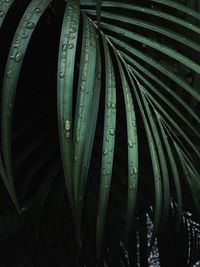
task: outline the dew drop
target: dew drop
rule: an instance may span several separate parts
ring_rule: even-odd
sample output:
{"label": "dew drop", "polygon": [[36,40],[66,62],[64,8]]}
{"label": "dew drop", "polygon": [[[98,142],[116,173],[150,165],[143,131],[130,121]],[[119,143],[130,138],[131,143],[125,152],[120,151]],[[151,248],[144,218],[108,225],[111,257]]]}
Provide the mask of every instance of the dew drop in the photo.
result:
{"label": "dew drop", "polygon": [[133,170],[134,174],[137,174],[138,170],[137,167],[134,167]]}
{"label": "dew drop", "polygon": [[67,46],[69,49],[73,49],[74,47],[74,45],[72,44],[68,44]]}
{"label": "dew drop", "polygon": [[36,8],[34,12],[37,13],[41,13],[42,12],[40,8]]}
{"label": "dew drop", "polygon": [[130,139],[128,142],[128,145],[131,149],[133,147],[133,143]]}
{"label": "dew drop", "polygon": [[64,76],[65,76],[63,72],[60,72],[59,76],[60,78],[64,78]]}
{"label": "dew drop", "polygon": [[28,36],[27,32],[26,34],[25,32],[22,36],[22,39],[26,39]]}
{"label": "dew drop", "polygon": [[18,48],[19,46],[18,42],[17,44],[16,42],[13,46],[14,48]]}
{"label": "dew drop", "polygon": [[110,131],[110,135],[113,135],[111,136],[115,135],[115,129],[114,128],[110,128],[109,133]]}
{"label": "dew drop", "polygon": [[33,22],[28,22],[26,27],[29,29],[33,29],[35,25]]}
{"label": "dew drop", "polygon": [[101,80],[101,74],[99,72],[97,75],[97,79],[100,80]]}
{"label": "dew drop", "polygon": [[4,11],[0,11],[0,17],[3,17],[5,15]]}
{"label": "dew drop", "polygon": [[65,123],[65,130],[68,131],[71,129],[71,124],[69,120],[66,120]]}
{"label": "dew drop", "polygon": [[116,108],[116,104],[115,103],[111,103],[113,104],[111,105],[114,110]]}
{"label": "dew drop", "polygon": [[106,149],[103,150],[103,154],[105,157],[108,153],[108,150]]}
{"label": "dew drop", "polygon": [[132,175],[136,175],[138,171],[137,167],[133,167],[131,171],[130,172],[131,177]]}
{"label": "dew drop", "polygon": [[62,50],[65,51],[66,51],[67,47],[67,45],[65,43],[62,47]]}
{"label": "dew drop", "polygon": [[111,108],[111,103],[109,102],[107,102],[107,108]]}
{"label": "dew drop", "polygon": [[15,60],[16,62],[20,62],[21,61],[23,57],[23,53],[20,52],[15,55]]}
{"label": "dew drop", "polygon": [[85,91],[85,86],[82,84],[80,88],[81,91]]}

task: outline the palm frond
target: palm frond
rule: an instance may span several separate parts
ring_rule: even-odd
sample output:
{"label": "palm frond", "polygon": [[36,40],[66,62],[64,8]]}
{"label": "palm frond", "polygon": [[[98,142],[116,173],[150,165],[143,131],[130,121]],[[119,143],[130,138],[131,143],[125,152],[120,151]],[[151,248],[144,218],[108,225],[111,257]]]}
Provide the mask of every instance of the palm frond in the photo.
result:
{"label": "palm frond", "polygon": [[200,20],[200,14],[196,11],[192,9],[187,7],[182,4],[172,1],[155,0],[151,0],[151,2],[157,3],[171,7],[180,11],[180,12],[184,12],[184,13],[189,15],[195,18],[196,19]]}
{"label": "palm frond", "polygon": [[105,40],[103,40],[104,50],[105,55],[106,73],[105,96],[105,104],[104,125],[103,142],[102,161],[100,182],[99,203],[97,219],[97,255],[100,256],[100,252],[103,238],[104,228],[106,218],[106,214],[108,203],[110,190],[112,173],[114,152],[115,141],[116,121],[116,83],[114,70],[107,44]]}
{"label": "palm frond", "polygon": [[96,63],[97,50],[96,43],[96,34],[93,26],[85,15],[83,17],[83,35],[81,55],[80,65],[80,69],[78,85],[75,119],[73,140],[74,158],[73,178],[74,182],[74,191],[75,213],[75,222],[77,225],[77,237],[80,241],[80,232],[82,212],[84,196],[86,180],[84,167],[83,164],[83,159],[86,152],[89,152],[86,147],[87,133],[87,129],[90,125],[89,123],[92,101],[93,91],[94,87]]}
{"label": "palm frond", "polygon": [[[187,46],[197,51],[198,52],[200,52],[200,49],[198,43],[178,33],[176,33],[172,31],[158,25],[156,25],[150,22],[146,22],[141,20],[126,16],[115,14],[108,12],[102,11],[101,14],[102,17],[107,19],[112,20],[112,24],[108,23],[104,24],[106,29],[111,29],[113,24],[113,21],[117,21],[117,23],[122,22],[126,23],[128,26],[128,24],[143,28],[146,30],[150,30],[154,32],[156,32],[163,35],[164,36],[171,38],[171,39],[181,43],[182,44],[187,44]],[[89,14],[94,15],[95,15],[95,11],[89,9],[85,11]],[[124,34],[125,36],[124,28],[119,28],[121,29],[116,30],[116,31]],[[139,41],[138,38],[137,41]]]}
{"label": "palm frond", "polygon": [[[167,13],[161,12],[161,11],[150,8],[148,8],[141,6],[136,5],[132,3],[131,4],[127,3],[123,3],[111,1],[102,1],[102,7],[116,8],[128,9],[126,10],[136,11],[140,13],[144,13],[150,15],[161,18],[167,21],[173,22],[176,26],[176,24],[184,27],[189,30],[199,34],[200,33],[200,29],[196,26],[183,20],[176,17]],[[92,1],[82,0],[81,3],[85,5],[94,5],[94,2]],[[194,13],[192,12],[194,11],[190,10],[191,13]],[[199,18],[199,13],[198,15],[198,20]],[[164,1],[161,2],[164,3]]]}
{"label": "palm frond", "polygon": [[126,112],[127,126],[127,135],[128,143],[127,141],[128,149],[128,193],[127,210],[125,230],[125,239],[127,243],[131,232],[131,228],[133,220],[133,216],[135,215],[138,180],[138,141],[137,124],[136,119],[135,110],[131,93],[126,77],[121,64],[119,56],[116,51],[117,60],[120,72],[123,90],[124,95]]}
{"label": "palm frond", "polygon": [[159,126],[160,129],[162,133],[163,139],[167,152],[168,157],[170,162],[171,168],[173,174],[175,187],[176,192],[177,208],[178,213],[177,218],[177,233],[178,233],[181,221],[182,211],[182,198],[181,189],[180,178],[178,170],[177,164],[174,157],[170,144],[168,140],[168,136],[166,134],[163,126],[162,123],[160,114],[156,111],[155,112]]}
{"label": "palm frond", "polygon": [[145,55],[138,50],[134,48],[126,43],[122,41],[110,36],[111,41],[112,41],[122,49],[124,49],[133,55],[140,58],[141,59],[146,63],[151,65],[157,69],[172,80],[183,89],[187,91],[193,97],[197,100],[199,101],[200,100],[200,96],[198,92],[193,89],[193,88],[177,75],[176,75],[171,71],[164,67],[159,63],[155,62],[157,61]]}
{"label": "palm frond", "polygon": [[[64,9],[62,15],[57,63],[57,111],[58,133],[63,173],[73,219],[76,240],[81,248],[85,226],[85,216],[92,216],[96,222],[94,231],[97,256],[100,258],[107,225],[112,228],[113,220],[115,225],[111,231],[119,241],[123,239],[129,249],[129,242],[134,236],[133,231],[138,225],[138,213],[141,218],[140,205],[146,213],[146,206],[153,206],[153,230],[150,247],[152,248],[157,237],[164,235],[170,219],[172,199],[176,201],[177,217],[177,237],[181,226],[185,200],[182,187],[187,185],[197,212],[200,213],[200,175],[198,167],[200,160],[200,115],[198,110],[200,98],[199,88],[200,66],[199,56],[200,20],[200,13],[176,1],[164,0],[136,1],[70,0],[63,4],[58,1],[54,4]],[[40,19],[53,0],[33,0],[27,7],[16,30],[7,59],[2,89],[1,114],[1,131],[0,174],[7,190],[16,207],[20,210],[15,185],[14,169],[23,170],[26,179],[21,186],[22,194],[22,201],[33,202],[34,212],[39,201],[40,205],[38,216],[40,220],[46,197],[52,189],[52,184],[59,175],[61,168],[59,156],[53,159],[57,143],[53,143],[47,147],[43,144],[48,141],[47,135],[56,131],[52,126],[46,127],[46,131],[40,133],[36,138],[32,136],[26,145],[12,157],[12,144],[29,132],[30,124],[25,122],[17,129],[13,138],[13,122],[18,80],[22,70],[23,61],[35,29]],[[55,163],[44,172],[44,179],[39,186],[35,196],[27,201],[26,196],[34,179],[45,165]],[[0,28],[5,17],[14,1],[0,1]],[[38,156],[27,170],[23,169],[33,154]],[[87,206],[85,202],[86,189],[94,202]],[[44,113],[40,118],[32,121],[33,126],[45,118]],[[42,147],[43,151],[38,155],[38,147]],[[117,135],[119,127],[123,137]],[[145,191],[149,198],[145,200]],[[197,243],[194,239],[194,248]]]}
{"label": "palm frond", "polygon": [[[36,4],[35,1],[32,1],[26,10],[21,20],[14,37],[9,53],[5,71],[2,93],[2,105],[1,109],[2,113],[1,118],[1,133],[2,139],[3,159],[5,166],[5,170],[8,177],[9,182],[13,192],[15,192],[14,188],[13,177],[13,171],[11,149],[11,140],[12,128],[13,112],[15,101],[15,96],[17,85],[17,83],[23,59],[27,49],[30,39],[35,27],[41,16],[50,3],[52,1],[44,1]],[[14,204],[17,206],[19,205],[16,201],[16,195]]]}
{"label": "palm frond", "polygon": [[66,6],[65,11],[62,27],[59,52],[58,65],[57,93],[57,98],[58,120],[60,143],[63,166],[64,173],[69,197],[72,208],[73,206],[73,194],[74,196],[73,187],[72,173],[73,171],[73,143],[72,145],[73,135],[72,105],[73,99],[73,83],[74,77],[75,59],[77,43],[79,24],[80,9],[78,1],[69,1]]}

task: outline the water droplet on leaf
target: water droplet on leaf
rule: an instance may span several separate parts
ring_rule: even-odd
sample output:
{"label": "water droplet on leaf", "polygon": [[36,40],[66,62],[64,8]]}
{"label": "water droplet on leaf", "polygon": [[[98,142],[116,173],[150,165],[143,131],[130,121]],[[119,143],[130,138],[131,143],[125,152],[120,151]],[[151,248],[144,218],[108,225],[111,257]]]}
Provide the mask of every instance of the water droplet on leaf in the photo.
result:
{"label": "water droplet on leaf", "polygon": [[5,13],[3,12],[5,11],[0,11],[0,17],[3,17]]}
{"label": "water droplet on leaf", "polygon": [[26,39],[28,36],[27,32],[26,34],[25,32],[22,36],[23,39]]}
{"label": "water droplet on leaf", "polygon": [[64,76],[65,76],[63,72],[60,72],[59,76],[60,78],[64,78]]}
{"label": "water droplet on leaf", "polygon": [[112,103],[112,108],[115,109],[116,108],[116,104],[114,103]]}
{"label": "water droplet on leaf", "polygon": [[28,22],[26,27],[29,29],[33,29],[35,25],[33,22]]}
{"label": "water droplet on leaf", "polygon": [[128,145],[131,149],[133,147],[133,143],[130,139],[128,142]]}
{"label": "water droplet on leaf", "polygon": [[110,128],[109,133],[110,131],[110,135],[113,135],[111,136],[115,135],[115,129],[114,128]]}
{"label": "water droplet on leaf", "polygon": [[18,42],[17,44],[16,42],[13,46],[15,47],[13,48],[18,48],[19,46]]}
{"label": "water droplet on leaf", "polygon": [[67,47],[67,45],[65,43],[62,47],[62,50],[65,51],[66,51]]}
{"label": "water droplet on leaf", "polygon": [[107,102],[107,108],[111,108],[111,103],[109,102]]}
{"label": "water droplet on leaf", "polygon": [[68,131],[71,129],[71,124],[69,120],[66,120],[65,123],[65,130]]}
{"label": "water droplet on leaf", "polygon": [[73,44],[69,44],[66,46],[70,49],[74,48],[74,45]]}
{"label": "water droplet on leaf", "polygon": [[20,62],[21,61],[23,57],[23,53],[20,52],[15,55],[15,60],[16,62]]}
{"label": "water droplet on leaf", "polygon": [[41,13],[41,9],[40,8],[36,8],[34,12],[37,13]]}
{"label": "water droplet on leaf", "polygon": [[106,156],[108,153],[108,149],[104,149],[103,151],[103,155]]}

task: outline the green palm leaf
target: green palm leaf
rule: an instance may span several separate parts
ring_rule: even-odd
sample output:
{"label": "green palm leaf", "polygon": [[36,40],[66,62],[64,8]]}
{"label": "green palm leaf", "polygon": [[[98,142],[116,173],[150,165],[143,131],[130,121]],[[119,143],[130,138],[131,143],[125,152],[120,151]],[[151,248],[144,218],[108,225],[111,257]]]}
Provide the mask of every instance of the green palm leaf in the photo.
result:
{"label": "green palm leaf", "polygon": [[[52,1],[48,0],[49,1],[39,1],[39,3],[32,1],[26,10],[21,20],[14,37],[9,53],[5,71],[2,93],[2,105],[1,109],[2,113],[1,118],[1,131],[2,141],[3,157],[5,168],[8,178],[10,184],[13,192],[14,192],[13,171],[12,163],[11,146],[11,138],[12,126],[13,112],[15,100],[15,96],[17,85],[17,83],[21,68],[23,59],[29,43],[30,39],[35,27],[41,16],[50,3]],[[19,206],[18,205],[15,201],[15,205]]]}
{"label": "green palm leaf", "polygon": [[156,60],[145,55],[138,50],[132,47],[126,43],[119,40],[113,37],[110,37],[110,41],[111,40],[122,49],[124,49],[133,55],[140,58],[141,59],[146,63],[149,64],[157,69],[176,83],[183,89],[187,91],[193,97],[197,100],[200,101],[200,96],[198,92],[196,91],[182,79],[178,76],[173,73],[166,68],[161,65],[161,64],[156,62]]}
{"label": "green palm leaf", "polygon": [[105,55],[106,73],[105,98],[105,104],[104,125],[103,142],[102,161],[100,182],[99,205],[97,219],[97,235],[96,233],[97,239],[97,255],[100,256],[100,252],[103,238],[104,228],[106,217],[106,211],[107,209],[110,190],[112,173],[115,140],[116,122],[116,84],[114,70],[107,44],[105,40],[103,40],[104,50]]}
{"label": "green palm leaf", "polygon": [[126,242],[128,242],[130,234],[131,234],[131,228],[133,220],[133,216],[135,215],[136,201],[137,194],[138,176],[138,137],[135,110],[131,93],[125,74],[121,65],[119,57],[117,53],[116,53],[118,64],[120,71],[121,77],[124,96],[125,101],[126,115],[127,123],[128,155],[128,193],[127,210],[125,230],[125,238]]}
{"label": "green palm leaf", "polygon": [[67,5],[66,5],[61,34],[60,41],[58,64],[57,94],[58,121],[60,141],[61,152],[63,165],[64,174],[71,206],[73,207],[73,182],[72,178],[73,166],[73,156],[72,141],[73,137],[72,135],[73,123],[72,116],[73,86],[75,59],[77,42],[79,22],[79,18],[80,14],[79,5],[78,1],[69,1]]}
{"label": "green palm leaf", "polygon": [[200,14],[194,10],[191,9],[181,4],[177,3],[173,1],[169,1],[157,0],[150,0],[153,2],[168,6],[178,10],[185,13],[185,14],[189,14],[191,16],[199,20],[200,20]]}
{"label": "green palm leaf", "polygon": [[[155,239],[158,233],[162,214],[161,210],[163,201],[162,203],[163,192],[162,187],[161,172],[159,162],[158,154],[156,150],[156,144],[153,137],[154,131],[152,135],[151,125],[149,125],[142,102],[140,99],[138,94],[136,90],[134,90],[140,110],[143,120],[145,129],[147,136],[149,147],[151,158],[154,177],[155,195],[155,201],[154,222],[154,228],[151,241],[151,247],[154,245]],[[133,83],[133,79],[129,76],[131,80],[132,85]],[[146,102],[144,98],[143,99],[146,108]],[[140,89],[141,85],[138,83],[137,83]],[[135,88],[133,85],[133,89]]]}
{"label": "green palm leaf", "polygon": [[73,171],[74,189],[75,213],[75,221],[77,225],[77,237],[80,241],[80,228],[82,212],[82,207],[84,195],[85,187],[85,178],[82,173],[83,168],[83,157],[84,159],[87,132],[87,128],[89,125],[89,115],[91,110],[93,90],[94,86],[95,75],[96,57],[97,48],[96,47],[96,39],[94,27],[90,22],[86,16],[83,16],[83,36],[81,56],[80,67],[79,79],[78,86],[78,92],[76,106],[75,121],[73,141],[74,155],[74,167]]}
{"label": "green palm leaf", "polygon": [[173,174],[175,187],[177,198],[177,208],[178,212],[177,227],[177,232],[178,232],[180,225],[181,221],[182,205],[182,198],[181,189],[180,178],[177,165],[173,154],[172,151],[170,144],[168,140],[168,136],[166,134],[163,126],[162,123],[160,114],[156,111],[155,112],[156,116],[163,138],[164,143],[166,148],[168,157],[170,162],[171,168]]}
{"label": "green palm leaf", "polygon": [[[196,26],[183,20],[169,14],[156,10],[139,6],[136,5],[132,3],[131,4],[125,3],[116,2],[112,1],[102,1],[102,7],[117,8],[115,9],[120,8],[135,11],[140,12],[138,13],[143,13],[147,14],[164,19],[164,20],[172,22],[175,24],[182,26],[194,32],[199,34],[200,33],[200,29]],[[91,5],[95,3],[93,1],[81,0],[82,4],[87,5]],[[193,13],[192,9],[190,12]],[[199,18],[199,13],[198,15],[198,20]],[[166,1],[162,1],[163,3]]]}
{"label": "green palm leaf", "polygon": [[[112,12],[106,12],[102,11],[101,14],[102,18],[104,18],[112,20],[112,24],[110,23],[105,24],[105,28],[109,26],[109,29],[113,30],[112,29],[113,20],[119,22],[124,22],[128,24],[143,28],[146,30],[150,30],[158,33],[168,37],[176,41],[188,46],[197,51],[200,52],[200,49],[198,43],[178,33],[176,33],[163,27],[161,27],[150,22],[145,22],[131,17],[110,13]],[[87,10],[85,11],[89,14],[95,15],[95,11],[91,10]],[[124,29],[117,30],[115,31],[125,34]]]}

